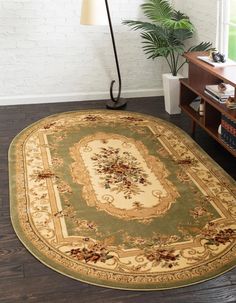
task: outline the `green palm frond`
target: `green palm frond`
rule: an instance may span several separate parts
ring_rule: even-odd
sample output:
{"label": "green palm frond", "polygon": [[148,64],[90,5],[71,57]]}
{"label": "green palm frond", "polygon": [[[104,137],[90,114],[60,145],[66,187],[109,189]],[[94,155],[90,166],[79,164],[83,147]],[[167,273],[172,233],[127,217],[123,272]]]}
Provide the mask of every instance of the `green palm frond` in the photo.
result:
{"label": "green palm frond", "polygon": [[186,51],[190,52],[199,51],[205,51],[214,50],[216,49],[212,47],[212,43],[208,42],[202,42],[200,43],[196,46],[191,47]]}
{"label": "green palm frond", "polygon": [[154,45],[159,48],[160,46],[167,47],[168,47],[168,43],[167,40],[163,39],[159,36],[155,35],[155,34],[151,32],[149,33],[141,33],[141,37],[144,39],[143,43],[150,43]]}
{"label": "green palm frond", "polygon": [[164,0],[149,0],[149,2],[147,3],[142,4],[141,7],[143,9],[144,15],[154,22],[160,22],[164,19],[169,19],[172,17],[173,11],[173,10],[168,1]]}
{"label": "green palm frond", "polygon": [[147,54],[149,59],[151,58],[153,59],[159,57],[163,57],[167,58],[170,54],[172,52],[183,53],[183,47],[180,45],[175,45],[175,43],[171,44],[169,40],[163,39],[158,36],[154,35],[156,34],[151,32],[149,33],[142,33],[141,36],[143,38],[143,42],[141,42],[145,45],[143,47],[145,54]]}
{"label": "green palm frond", "polygon": [[176,40],[181,41],[182,43],[187,40],[193,37],[193,32],[185,29],[177,29],[173,31],[174,37],[175,35]]}
{"label": "green palm frond", "polygon": [[153,24],[148,22],[136,21],[130,20],[126,20],[122,22],[122,24],[130,26],[133,30],[140,30],[149,32],[150,31],[154,31],[156,30],[158,26],[155,24]]}
{"label": "green palm frond", "polygon": [[191,32],[195,31],[194,30],[193,26],[189,20],[187,19],[174,20],[172,19],[163,19],[162,24],[167,27],[170,28],[175,29],[173,30],[180,29],[185,29],[190,31]]}
{"label": "green palm frond", "polygon": [[155,24],[146,22],[129,20],[125,20],[124,22],[123,20],[123,24],[130,26],[133,30],[141,30],[141,33],[145,32],[150,33],[152,32],[154,35],[158,36],[164,40],[166,40],[169,35],[169,30],[164,27],[160,25]]}

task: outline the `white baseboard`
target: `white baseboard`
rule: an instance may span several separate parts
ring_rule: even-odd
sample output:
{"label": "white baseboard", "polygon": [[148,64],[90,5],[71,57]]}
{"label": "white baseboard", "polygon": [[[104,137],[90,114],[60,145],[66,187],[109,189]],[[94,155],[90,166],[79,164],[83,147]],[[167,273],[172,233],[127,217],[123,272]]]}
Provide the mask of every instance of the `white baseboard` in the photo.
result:
{"label": "white baseboard", "polygon": [[[26,95],[4,96],[0,96],[0,106],[12,105],[33,104],[45,103],[66,102],[77,101],[94,100],[109,99],[109,92],[101,92],[81,93],[68,93],[58,94],[36,95]],[[163,96],[163,91],[162,87],[157,89],[148,89],[130,90],[122,91],[122,97],[131,98],[140,97]]]}

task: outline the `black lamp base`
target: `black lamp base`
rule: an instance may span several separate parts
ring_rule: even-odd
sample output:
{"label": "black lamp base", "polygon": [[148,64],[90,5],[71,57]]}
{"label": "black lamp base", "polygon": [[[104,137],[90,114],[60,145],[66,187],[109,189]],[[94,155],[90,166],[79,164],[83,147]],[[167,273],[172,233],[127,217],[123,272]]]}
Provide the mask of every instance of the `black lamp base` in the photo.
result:
{"label": "black lamp base", "polygon": [[127,100],[122,98],[120,99],[119,100],[115,102],[112,100],[107,101],[106,106],[109,109],[115,110],[117,109],[124,108],[126,106],[127,102]]}

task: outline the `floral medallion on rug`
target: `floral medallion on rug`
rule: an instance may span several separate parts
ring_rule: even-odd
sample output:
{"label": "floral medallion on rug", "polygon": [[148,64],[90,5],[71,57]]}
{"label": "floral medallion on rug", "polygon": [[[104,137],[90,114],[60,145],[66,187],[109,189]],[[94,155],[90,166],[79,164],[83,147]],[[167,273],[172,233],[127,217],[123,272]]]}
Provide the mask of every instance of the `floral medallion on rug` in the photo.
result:
{"label": "floral medallion on rug", "polygon": [[123,111],[101,111],[91,110],[64,113],[51,116],[37,122],[22,131],[11,143],[9,154],[11,214],[12,222],[17,235],[30,252],[43,263],[55,270],[74,279],[101,286],[123,289],[150,290],[175,288],[201,282],[217,276],[236,266],[236,183],[212,160],[200,148],[187,134],[172,124],[151,116]]}

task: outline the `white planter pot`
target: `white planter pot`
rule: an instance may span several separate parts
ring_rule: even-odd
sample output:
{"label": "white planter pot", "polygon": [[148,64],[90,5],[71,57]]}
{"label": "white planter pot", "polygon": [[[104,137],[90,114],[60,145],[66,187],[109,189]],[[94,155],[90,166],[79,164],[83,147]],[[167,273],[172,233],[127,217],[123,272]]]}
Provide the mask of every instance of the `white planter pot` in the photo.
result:
{"label": "white planter pot", "polygon": [[165,102],[165,111],[171,115],[174,114],[178,114],[182,111],[179,107],[180,90],[180,86],[179,79],[184,77],[183,76],[179,74],[176,76],[174,76],[170,73],[162,75],[163,81],[164,96]]}

